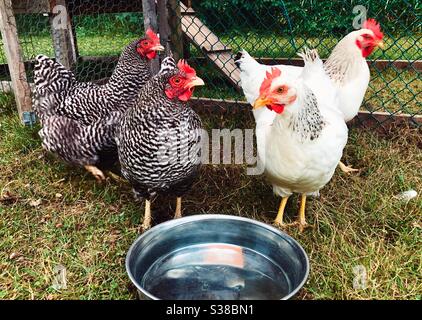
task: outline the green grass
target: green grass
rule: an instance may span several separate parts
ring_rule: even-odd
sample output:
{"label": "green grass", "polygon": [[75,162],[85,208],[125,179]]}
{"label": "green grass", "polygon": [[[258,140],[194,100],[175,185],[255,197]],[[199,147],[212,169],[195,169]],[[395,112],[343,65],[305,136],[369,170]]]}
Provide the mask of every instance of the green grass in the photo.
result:
{"label": "green grass", "polygon": [[[20,126],[12,99],[6,95],[0,98],[0,299],[135,299],[136,293],[125,272],[124,259],[129,246],[137,236],[137,232],[143,213],[143,204],[134,202],[129,186],[108,181],[101,186],[82,169],[68,166],[42,150],[36,128],[25,128]],[[298,299],[420,299],[422,290],[421,271],[421,202],[422,138],[419,131],[403,128],[394,130],[381,137],[372,132],[352,129],[343,160],[362,170],[359,174],[347,176],[337,170],[331,182],[322,190],[320,198],[308,202],[307,218],[312,227],[301,234],[294,227],[286,230],[303,245],[310,257],[311,269],[309,280],[299,295]],[[204,213],[225,213],[248,217],[269,223],[274,219],[279,201],[263,177],[248,177],[243,166],[208,165],[203,167],[201,175],[191,192],[184,199],[184,215]],[[202,117],[208,128],[253,128],[253,122],[249,110],[244,113],[222,116]],[[153,203],[154,224],[170,219],[173,213],[175,198],[161,197]],[[368,288],[363,290],[353,290],[353,266],[364,265],[368,275]],[[54,266],[63,264],[67,270],[67,289],[58,291],[52,288]],[[414,188],[420,195],[407,203],[398,201],[393,195]],[[286,221],[296,219],[297,197],[293,197],[288,204]],[[41,200],[41,204],[33,206],[35,200]]]}
{"label": "green grass", "polygon": [[[108,56],[119,55],[124,47],[132,41],[140,37],[130,33],[106,33],[96,35],[90,34],[84,35],[77,38],[79,52],[81,56]],[[44,54],[50,56],[54,56],[51,36],[47,35],[34,35],[30,36],[23,36],[21,40],[24,53],[26,59],[31,59],[40,54]],[[0,55],[0,63],[6,63],[4,55]]]}

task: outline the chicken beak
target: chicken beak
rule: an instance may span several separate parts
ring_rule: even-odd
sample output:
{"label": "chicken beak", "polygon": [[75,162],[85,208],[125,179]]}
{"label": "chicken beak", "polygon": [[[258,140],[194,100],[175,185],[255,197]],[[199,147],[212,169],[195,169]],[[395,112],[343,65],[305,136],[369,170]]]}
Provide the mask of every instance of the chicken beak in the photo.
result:
{"label": "chicken beak", "polygon": [[269,99],[265,97],[259,97],[255,102],[253,106],[253,109],[258,109],[267,105],[271,104],[271,103],[270,99]]}
{"label": "chicken beak", "polygon": [[152,46],[151,51],[163,51],[166,49],[161,45],[157,45],[153,47]]}
{"label": "chicken beak", "polygon": [[205,85],[204,81],[200,78],[196,76],[190,79],[192,80],[189,82],[188,87],[189,89],[194,87],[197,86],[201,86]]}
{"label": "chicken beak", "polygon": [[384,50],[385,49],[385,45],[383,41],[382,40],[378,42],[377,45],[380,49]]}

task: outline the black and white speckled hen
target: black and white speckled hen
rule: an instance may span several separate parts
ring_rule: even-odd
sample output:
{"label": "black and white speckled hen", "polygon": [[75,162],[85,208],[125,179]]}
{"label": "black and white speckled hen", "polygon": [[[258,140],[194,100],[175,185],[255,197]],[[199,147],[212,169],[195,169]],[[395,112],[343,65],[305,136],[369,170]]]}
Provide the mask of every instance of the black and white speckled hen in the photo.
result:
{"label": "black and white speckled hen", "polygon": [[127,46],[121,56],[112,76],[107,84],[100,86],[93,83],[83,83],[77,81],[73,73],[60,64],[44,56],[38,56],[34,71],[35,81],[34,108],[43,126],[39,134],[42,139],[42,144],[45,149],[54,153],[70,164],[83,166],[100,181],[106,179],[102,170],[109,169],[111,165],[117,161],[117,151],[114,138],[116,125],[121,114],[126,108],[132,106],[142,87],[151,76],[149,65],[149,60],[155,58],[157,50],[163,49],[156,34],[148,29],[145,38],[136,41]]}
{"label": "black and white speckled hen", "polygon": [[46,118],[59,113],[61,103],[63,103],[67,96],[71,95],[81,89],[99,87],[98,85],[90,82],[78,82],[72,71],[66,69],[63,65],[44,55],[39,55],[35,58],[34,73],[34,79],[35,89],[32,96],[34,110],[38,118],[42,124]]}
{"label": "black and white speckled hen", "polygon": [[200,141],[202,126],[199,116],[186,103],[191,98],[195,86],[204,85],[204,81],[197,76],[195,70],[182,60],[177,64],[177,68],[163,70],[146,83],[134,107],[127,110],[123,116],[118,127],[116,139],[122,174],[133,186],[135,198],[145,198],[145,214],[142,226],[144,230],[149,228],[151,224],[151,216],[150,201],[156,194],[165,193],[175,195],[177,199],[175,218],[181,217],[181,198],[191,187],[198,173],[200,162]]}
{"label": "black and white speckled hen", "polygon": [[114,138],[118,121],[122,113],[120,112],[111,112],[109,115],[97,120],[90,125],[86,126],[73,119],[62,116],[55,115],[45,118],[42,128],[39,133],[42,140],[42,144],[43,148],[59,156],[61,159],[70,164],[84,167],[89,172],[100,182],[106,179],[103,170],[109,169],[118,161],[116,145]]}
{"label": "black and white speckled hen", "polygon": [[148,29],[144,38],[134,41],[125,48],[111,77],[105,85],[98,85],[91,83],[83,83],[76,81],[75,76],[63,66],[45,56],[37,56],[34,71],[35,92],[34,97],[34,109],[41,122],[47,117],[53,115],[61,115],[76,120],[82,124],[89,125],[99,119],[109,115],[111,111],[123,111],[133,105],[138,95],[140,89],[152,76],[150,69],[150,60],[155,58],[158,51],[164,50],[156,33]]}

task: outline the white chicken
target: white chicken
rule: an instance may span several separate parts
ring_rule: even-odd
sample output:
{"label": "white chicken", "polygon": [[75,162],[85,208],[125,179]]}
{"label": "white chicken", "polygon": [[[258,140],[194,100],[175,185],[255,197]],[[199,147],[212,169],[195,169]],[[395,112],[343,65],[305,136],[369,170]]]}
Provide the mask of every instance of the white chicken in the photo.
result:
{"label": "white chicken", "polygon": [[[362,103],[370,78],[370,73],[368,65],[365,58],[371,54],[376,47],[383,47],[383,34],[378,23],[372,19],[368,19],[363,25],[362,29],[350,33],[341,40],[336,46],[324,65],[324,69],[334,83],[334,90],[338,91],[339,102],[338,107],[342,113],[345,121],[349,121],[356,116]],[[261,84],[265,77],[266,72],[275,67],[282,72],[282,77],[288,76],[293,79],[301,75],[303,67],[284,65],[271,66],[260,64],[243,49],[238,55],[236,62],[241,72],[240,74],[241,84],[244,94],[248,102],[252,105],[259,95],[259,89]],[[275,112],[265,109],[253,110],[257,125],[262,128],[271,124],[275,117]],[[348,167],[340,161],[340,166],[343,172],[349,173],[358,170]]]}
{"label": "white chicken", "polygon": [[273,111],[275,116],[272,125],[267,127],[257,135],[258,152],[261,163],[265,169],[265,175],[273,186],[274,193],[282,198],[275,224],[283,225],[283,214],[289,196],[293,193],[298,193],[302,194],[298,223],[301,231],[307,224],[305,218],[306,195],[318,193],[331,179],[347,142],[348,130],[338,106],[338,96],[333,83],[326,73],[316,50],[305,49],[303,55],[305,63],[300,76],[292,79],[289,75],[284,75],[280,69],[274,68],[267,72],[259,90],[259,96],[253,105],[255,111],[266,108]]}

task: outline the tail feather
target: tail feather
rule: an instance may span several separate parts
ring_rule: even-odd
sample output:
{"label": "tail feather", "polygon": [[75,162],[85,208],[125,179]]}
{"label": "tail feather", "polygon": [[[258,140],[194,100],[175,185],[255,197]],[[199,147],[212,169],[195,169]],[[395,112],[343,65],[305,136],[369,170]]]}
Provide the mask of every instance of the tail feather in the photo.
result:
{"label": "tail feather", "polygon": [[301,57],[303,59],[304,63],[304,67],[302,73],[303,78],[307,78],[311,76],[315,73],[325,73],[323,67],[323,63],[319,56],[318,51],[315,49],[310,49],[306,47],[304,47],[302,52],[298,53],[297,55]]}
{"label": "tail feather", "polygon": [[338,97],[337,90],[333,85],[332,81],[325,71],[323,63],[316,49],[312,49],[304,48],[303,52],[297,55],[302,57],[304,61],[304,66],[301,77],[304,81],[306,85],[313,93],[316,97],[319,106],[337,106],[338,101],[337,100]]}
{"label": "tail feather", "polygon": [[35,58],[34,75],[34,79],[35,87],[36,91],[40,94],[60,92],[61,91],[70,89],[76,81],[74,74],[70,71],[66,69],[63,65],[44,55],[39,55]]}
{"label": "tail feather", "polygon": [[35,89],[33,95],[33,104],[34,110],[41,123],[44,123],[45,119],[55,114],[55,110],[65,98],[67,92],[75,85],[76,81],[74,74],[59,63],[44,55],[39,55],[35,58],[34,73],[34,79]]}
{"label": "tail feather", "polygon": [[248,62],[254,61],[257,63],[249,54],[246,50],[242,49],[242,50],[238,52],[234,58],[235,59],[235,63],[237,66],[237,67],[241,69],[243,63],[250,61]]}
{"label": "tail feather", "polygon": [[319,56],[318,51],[315,49],[310,49],[306,47],[304,47],[302,52],[297,53],[297,55],[301,57],[304,60],[305,66],[310,64],[314,63],[318,65],[322,65],[322,61]]}

